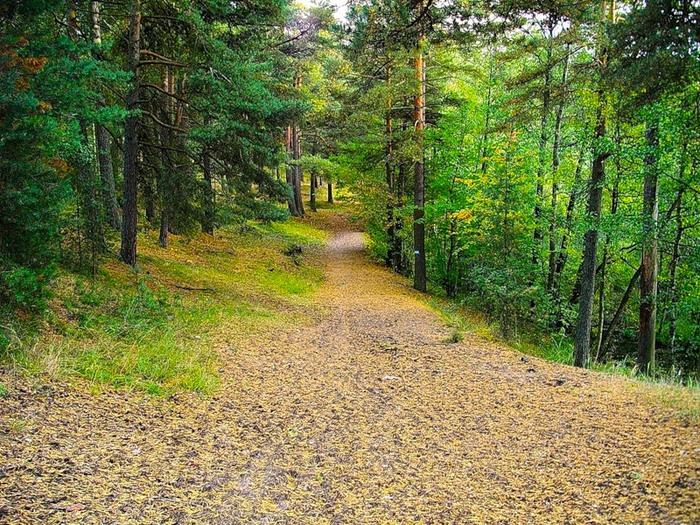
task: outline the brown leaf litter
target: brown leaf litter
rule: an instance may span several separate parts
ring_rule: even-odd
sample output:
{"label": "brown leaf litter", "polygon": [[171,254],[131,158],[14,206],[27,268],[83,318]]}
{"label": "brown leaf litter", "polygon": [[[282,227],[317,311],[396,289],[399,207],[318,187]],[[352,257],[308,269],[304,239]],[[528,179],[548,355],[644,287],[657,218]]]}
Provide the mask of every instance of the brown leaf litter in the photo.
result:
{"label": "brown leaf litter", "polygon": [[274,323],[256,333],[244,333],[236,326],[223,327],[218,339],[223,366],[221,391],[208,399],[182,393],[167,400],[119,390],[92,394],[76,386],[41,384],[4,372],[0,376],[12,393],[0,402],[0,522],[18,524],[51,523],[308,523],[312,524],[399,523],[700,523],[700,430],[696,422],[682,419],[660,397],[661,388],[522,356],[472,334],[459,343],[444,344],[449,332],[404,281],[364,257],[362,236],[335,216],[323,221],[335,231],[325,257],[326,281],[301,322],[296,312],[292,323]]}

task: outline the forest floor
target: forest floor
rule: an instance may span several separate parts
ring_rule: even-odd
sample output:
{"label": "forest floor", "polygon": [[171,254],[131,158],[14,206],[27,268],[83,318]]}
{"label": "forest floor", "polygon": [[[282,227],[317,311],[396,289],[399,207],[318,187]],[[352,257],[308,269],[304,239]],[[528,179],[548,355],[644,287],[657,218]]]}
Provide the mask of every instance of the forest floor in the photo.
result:
{"label": "forest floor", "polygon": [[46,385],[38,389],[21,376],[3,378],[13,393],[0,403],[0,523],[311,523],[315,524],[398,523],[700,523],[700,425],[689,413],[698,407],[696,396],[685,390],[652,385],[526,357],[478,335],[466,334],[461,342],[451,342],[451,332],[406,281],[367,260],[362,235],[341,215],[325,212],[315,221],[332,232],[328,248],[318,258],[325,271],[324,283],[303,308],[291,308],[286,322],[270,321],[251,330],[228,324],[211,338],[221,362],[219,389],[208,398],[182,392],[165,398],[110,388],[97,393],[74,386]]}

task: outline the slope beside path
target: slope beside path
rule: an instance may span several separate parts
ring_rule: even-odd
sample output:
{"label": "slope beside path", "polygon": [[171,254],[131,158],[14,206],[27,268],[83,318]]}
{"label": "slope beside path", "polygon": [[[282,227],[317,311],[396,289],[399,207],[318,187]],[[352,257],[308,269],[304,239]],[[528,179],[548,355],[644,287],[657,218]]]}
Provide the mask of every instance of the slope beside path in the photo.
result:
{"label": "slope beside path", "polygon": [[31,392],[4,402],[0,417],[19,412],[37,423],[30,434],[0,437],[0,522],[15,523],[540,523],[700,523],[700,427],[678,416],[659,398],[656,387],[528,358],[471,334],[459,343],[447,343],[450,333],[402,279],[366,260],[362,235],[336,216],[325,221],[334,231],[324,261],[326,280],[304,317],[251,334],[239,334],[233,325],[221,335],[223,388],[206,400],[184,394],[165,401],[131,393]]}

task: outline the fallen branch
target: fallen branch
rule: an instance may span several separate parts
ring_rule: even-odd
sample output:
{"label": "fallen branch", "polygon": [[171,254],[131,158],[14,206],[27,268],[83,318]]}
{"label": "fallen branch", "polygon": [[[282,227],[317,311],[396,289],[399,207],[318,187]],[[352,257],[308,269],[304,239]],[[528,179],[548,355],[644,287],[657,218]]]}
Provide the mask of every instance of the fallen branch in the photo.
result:
{"label": "fallen branch", "polygon": [[202,291],[214,293],[217,293],[215,289],[207,287],[192,287],[171,283],[171,287],[172,286],[176,288],[188,291]]}

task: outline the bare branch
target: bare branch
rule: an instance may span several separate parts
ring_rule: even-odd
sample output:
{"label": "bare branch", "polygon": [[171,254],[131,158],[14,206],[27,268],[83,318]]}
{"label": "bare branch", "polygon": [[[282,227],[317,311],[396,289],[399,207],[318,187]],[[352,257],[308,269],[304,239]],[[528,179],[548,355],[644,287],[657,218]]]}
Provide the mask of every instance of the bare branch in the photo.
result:
{"label": "bare branch", "polygon": [[146,116],[150,118],[157,124],[167,129],[183,133],[186,133],[186,130],[166,123],[157,118],[154,114],[148,111],[143,111],[142,109],[141,113]]}

